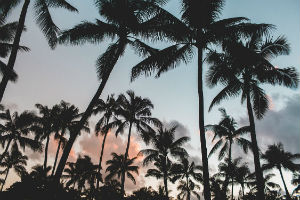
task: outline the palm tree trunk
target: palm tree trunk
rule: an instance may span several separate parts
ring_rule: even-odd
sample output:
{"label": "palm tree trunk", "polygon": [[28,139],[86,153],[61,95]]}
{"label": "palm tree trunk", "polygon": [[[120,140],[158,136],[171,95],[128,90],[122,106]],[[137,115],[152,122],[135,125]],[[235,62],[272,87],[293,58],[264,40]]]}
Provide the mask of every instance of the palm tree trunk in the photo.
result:
{"label": "palm tree trunk", "polygon": [[230,142],[229,149],[229,165],[231,169],[230,171],[231,171],[232,186],[231,191],[231,199],[233,200],[233,187],[234,189],[233,185],[234,181],[234,177],[232,169],[233,169],[232,160],[232,140],[230,140],[229,144]]}
{"label": "palm tree trunk", "polygon": [[48,149],[50,138],[49,133],[47,136],[45,148],[44,164],[44,171],[47,167],[47,163],[48,153]]}
{"label": "palm tree trunk", "polygon": [[0,163],[1,163],[3,159],[5,156],[5,155],[8,151],[8,149],[12,141],[12,140],[11,138],[8,142],[8,143],[4,151],[1,155],[0,159]]}
{"label": "palm tree trunk", "polygon": [[244,185],[243,184],[241,185],[242,189],[242,196],[244,200],[244,194],[245,196],[244,191]]}
{"label": "palm tree trunk", "polygon": [[64,169],[66,163],[70,152],[75,141],[77,137],[85,123],[91,115],[94,107],[96,105],[97,101],[102,93],[103,90],[107,82],[111,72],[113,69],[113,67],[111,67],[107,74],[102,80],[100,85],[97,90],[97,91],[92,99],[83,115],[73,133],[71,134],[69,139],[65,147],[59,163],[55,174],[54,181],[58,184]]}
{"label": "palm tree trunk", "polygon": [[98,171],[99,178],[97,178],[96,188],[98,191],[99,187],[100,177],[100,172],[102,168],[101,164],[102,162],[104,150],[105,143],[108,133],[109,132],[106,132],[103,139],[101,152],[100,157]]}
{"label": "palm tree trunk", "polygon": [[250,125],[251,133],[250,131],[251,137],[252,149],[254,156],[255,174],[256,174],[257,186],[258,190],[257,197],[258,200],[263,200],[265,199],[264,194],[264,180],[261,168],[259,154],[259,150],[256,137],[255,124],[253,112],[251,102],[250,95],[248,92],[247,97],[247,106],[248,114]]}
{"label": "palm tree trunk", "polygon": [[62,141],[60,139],[59,142],[57,149],[55,158],[53,167],[52,172],[52,176],[53,176],[55,171],[56,165],[58,158],[59,153]]}
{"label": "palm tree trunk", "polygon": [[123,163],[123,169],[121,179],[121,192],[122,198],[124,198],[125,192],[124,188],[125,180],[125,168],[124,170],[125,165],[128,155],[130,144],[131,131],[132,127],[132,122],[130,122],[128,137],[128,140],[126,149]]}
{"label": "palm tree trunk", "polygon": [[[15,36],[12,49],[11,52],[8,62],[7,67],[9,69],[13,69],[16,59],[20,41],[21,37],[24,27],[27,11],[28,7],[30,3],[30,0],[25,0],[25,1],[22,8],[18,23],[18,25]],[[2,101],[5,90],[9,80],[9,77],[6,75],[4,75],[0,84],[0,102]]]}
{"label": "palm tree trunk", "polygon": [[2,192],[6,181],[8,176],[9,170],[9,168],[8,168],[6,173],[5,178],[1,187],[0,191]]}
{"label": "palm tree trunk", "polygon": [[288,190],[283,176],[281,167],[278,167],[278,169],[280,173],[281,178],[283,182],[284,187],[286,192],[286,196],[287,200],[291,200],[292,199]]}
{"label": "palm tree trunk", "polygon": [[167,181],[168,177],[166,176],[168,176],[166,172],[164,170],[164,182],[165,192],[165,196],[166,200],[169,200],[168,189],[168,179]]}
{"label": "palm tree trunk", "polygon": [[199,105],[199,120],[200,138],[202,157],[203,170],[204,188],[204,196],[205,200],[211,200],[210,188],[209,177],[209,173],[208,162],[207,151],[205,134],[204,121],[204,107],[203,86],[203,74],[202,76],[203,70],[203,48],[199,46],[198,49],[198,85]]}
{"label": "palm tree trunk", "polygon": [[186,176],[187,188],[187,200],[190,200],[190,196],[191,196],[189,187],[189,183],[188,176]]}

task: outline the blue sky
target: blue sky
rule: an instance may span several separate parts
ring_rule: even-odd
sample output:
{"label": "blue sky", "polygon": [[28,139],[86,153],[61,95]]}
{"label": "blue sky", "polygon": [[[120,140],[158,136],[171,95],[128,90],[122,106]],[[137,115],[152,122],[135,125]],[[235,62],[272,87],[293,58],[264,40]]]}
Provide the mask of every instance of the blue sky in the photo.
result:
{"label": "blue sky", "polygon": [[[94,94],[99,83],[94,65],[97,57],[104,52],[110,41],[98,45],[68,46],[58,46],[54,51],[50,50],[44,37],[35,23],[31,6],[26,21],[27,32],[23,34],[21,42],[32,50],[28,53],[19,53],[15,68],[19,76],[18,82],[14,84],[10,83],[7,88],[3,102],[10,107],[20,111],[27,109],[33,109],[35,102],[50,105],[58,103],[62,99],[76,105],[83,111]],[[118,94],[132,88],[139,95],[150,98],[155,106],[153,115],[165,121],[177,120],[186,127],[192,139],[191,144],[194,148],[193,155],[200,155],[199,149],[198,122],[197,71],[196,61],[186,65],[182,65],[174,70],[162,75],[159,79],[142,77],[130,84],[130,68],[141,60],[129,48],[126,54],[119,60],[107,84],[102,96],[104,98],[111,93]],[[285,35],[290,42],[292,51],[290,55],[277,58],[272,63],[277,66],[282,67],[293,66],[299,70],[300,64],[300,34],[299,15],[300,1],[296,0],[283,1],[279,0],[253,0],[249,1],[241,0],[227,0],[221,19],[225,18],[241,16],[249,18],[253,23],[268,23],[276,25],[277,29],[273,36]],[[71,2],[79,9],[79,14],[66,12],[62,10],[53,10],[54,20],[61,29],[67,29],[84,20],[92,21],[99,16],[92,0],[78,1]],[[279,98],[272,98],[275,112],[285,109],[289,98],[299,98],[299,89],[294,90],[278,87],[266,87],[265,88],[269,96]],[[228,112],[242,122],[246,115],[246,107],[240,105],[240,101],[236,99],[222,103],[221,106],[226,108]],[[220,116],[216,108],[209,113],[205,112],[205,124],[217,123]],[[205,88],[205,105],[206,111],[212,99],[221,88],[211,89]],[[172,0],[165,6],[169,11],[177,15],[180,11],[179,1]],[[11,20],[17,19],[20,12],[20,7],[12,13]],[[300,141],[299,133],[292,139]]]}

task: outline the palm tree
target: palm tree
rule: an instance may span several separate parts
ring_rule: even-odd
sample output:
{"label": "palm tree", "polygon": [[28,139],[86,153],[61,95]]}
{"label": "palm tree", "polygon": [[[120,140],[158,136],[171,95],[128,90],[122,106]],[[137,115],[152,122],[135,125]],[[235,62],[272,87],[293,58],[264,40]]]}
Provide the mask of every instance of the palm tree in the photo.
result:
{"label": "palm tree", "polygon": [[226,186],[225,190],[226,188],[225,194],[224,196],[223,192],[222,185],[224,185],[224,181],[220,179],[219,175],[218,174],[214,174],[210,179],[211,193],[212,199],[215,200],[223,200],[225,195],[226,197],[227,198],[226,194],[228,189]]}
{"label": "palm tree", "polygon": [[94,114],[102,113],[102,116],[97,123],[95,127],[95,132],[97,137],[99,134],[99,133],[104,136],[103,138],[100,156],[99,162],[98,173],[96,188],[97,190],[99,187],[99,183],[102,178],[101,179],[101,174],[100,172],[102,168],[102,165],[101,167],[104,151],[105,143],[109,130],[108,128],[107,130],[108,125],[113,117],[114,116],[114,112],[116,109],[117,105],[113,95],[107,97],[106,101],[104,101],[101,99],[99,99],[94,109]]}
{"label": "palm tree", "polygon": [[[74,128],[78,123],[78,118],[80,117],[79,113],[79,109],[75,106],[63,101],[62,101],[56,106],[58,107],[53,109],[58,109],[58,113],[55,120],[54,124],[54,128],[56,132],[56,133],[54,137],[58,140],[58,145],[52,171],[52,175],[54,175],[55,170],[58,157],[60,149],[64,147],[67,141],[65,137],[65,135],[68,131],[71,135],[71,133]],[[89,133],[89,129],[87,126],[87,122],[84,127],[81,128],[85,131]]]}
{"label": "palm tree", "polygon": [[[125,162],[125,156],[122,154],[119,155],[115,153],[112,153],[112,159],[107,161],[106,164],[108,165],[105,171],[110,173],[105,177],[106,182],[111,180],[115,177],[122,180],[123,175],[124,171],[126,175],[135,185],[136,183],[135,179],[132,173],[134,173],[138,175],[138,166],[133,165],[137,157],[131,158],[127,158]],[[121,182],[121,193],[123,197],[124,195],[124,188],[124,183],[122,184]]]}
{"label": "palm tree", "polygon": [[[18,23],[16,22],[6,23],[6,19],[3,15],[2,18],[0,15],[0,58],[6,58],[8,55],[12,47],[12,45],[11,43],[13,39],[17,29]],[[2,74],[2,76],[7,75],[10,81],[16,81],[17,79],[17,75],[15,71],[13,70],[9,70],[6,65],[5,63],[0,60],[0,71]],[[29,48],[22,46],[20,46],[18,50],[29,51]]]}
{"label": "palm tree", "polygon": [[298,172],[294,172],[293,176],[292,181],[291,181],[293,185],[300,185],[300,175],[299,170]]}
{"label": "palm tree", "polygon": [[[7,66],[8,70],[12,71],[14,67],[19,47],[21,37],[24,27],[28,7],[31,1],[34,1],[34,10],[36,17],[36,21],[42,31],[47,39],[49,44],[51,48],[54,48],[57,42],[57,36],[59,32],[59,28],[54,24],[49,8],[62,8],[66,9],[70,11],[77,11],[77,9],[72,6],[64,0],[51,0],[51,2],[44,0],[24,0],[24,4],[23,4],[18,23],[14,37],[10,55]],[[22,2],[21,0],[13,0],[15,1],[7,0],[3,0],[0,5],[1,15],[2,16],[6,17],[12,9]],[[0,84],[0,102],[1,102],[8,82],[9,80],[9,76],[4,76]]]}
{"label": "palm tree", "polygon": [[25,167],[27,164],[28,157],[23,155],[18,149],[18,146],[15,144],[14,143],[11,153],[7,152],[5,154],[4,160],[1,164],[0,162],[0,166],[5,168],[5,169],[2,173],[6,174],[5,175],[5,177],[1,187],[0,191],[2,191],[4,187],[6,181],[10,170],[13,169],[19,176],[26,171]]}
{"label": "palm tree", "polygon": [[193,180],[193,179],[197,181],[198,182],[203,182],[203,178],[201,173],[198,171],[202,171],[202,166],[197,165],[196,166],[194,162],[190,163],[189,162],[187,158],[184,158],[181,162],[180,164],[174,164],[171,169],[171,170],[175,175],[172,179],[173,183],[174,182],[179,179],[181,179],[180,183],[176,189],[181,190],[179,197],[183,199],[186,195],[186,200],[190,200],[191,198],[191,192],[198,197],[199,197],[198,193],[194,191],[195,188],[200,190],[200,186],[196,184]]}
{"label": "palm tree", "polygon": [[245,190],[245,186],[250,180],[250,170],[247,163],[243,163],[241,166],[237,166],[235,170],[235,174],[234,179],[235,182],[241,185],[242,196],[244,200]]}
{"label": "palm tree", "polygon": [[283,168],[292,172],[296,172],[295,171],[300,169],[300,164],[296,164],[293,162],[297,159],[300,159],[300,154],[293,154],[284,150],[283,145],[280,143],[277,144],[269,145],[267,151],[262,155],[262,159],[267,162],[263,165],[264,170],[265,169],[271,169],[275,168],[279,170],[280,174],[286,193],[287,199],[291,200],[291,197],[286,185],[282,172],[282,168]]}
{"label": "palm tree", "polygon": [[153,149],[147,149],[141,150],[141,153],[146,156],[143,162],[144,167],[154,161],[154,165],[155,165],[157,169],[151,169],[147,171],[147,176],[153,176],[159,179],[163,177],[165,190],[166,198],[168,198],[168,179],[171,180],[171,175],[174,175],[171,171],[171,162],[170,157],[181,158],[187,157],[188,155],[187,151],[181,146],[186,143],[190,139],[187,137],[182,137],[176,140],[175,139],[175,133],[177,126],[174,126],[169,129],[160,126],[154,134],[150,134],[150,140],[153,146]]}
{"label": "palm tree", "polygon": [[[154,132],[150,125],[160,126],[161,124],[159,120],[155,118],[151,117],[151,111],[154,107],[150,100],[150,99],[137,96],[135,94],[132,90],[127,91],[128,100],[124,94],[119,95],[117,102],[119,105],[114,114],[119,118],[114,118],[116,119],[107,126],[111,128],[117,127],[116,134],[117,137],[119,133],[123,133],[125,128],[129,127],[128,134],[127,144],[125,154],[125,161],[129,156],[129,152],[132,129],[134,126],[137,131],[145,142],[147,143],[151,140],[151,136]],[[122,191],[124,195],[125,172],[123,172],[121,179]]]}
{"label": "palm tree", "polygon": [[210,87],[213,87],[220,83],[225,87],[213,100],[209,109],[223,100],[229,97],[235,97],[242,93],[241,98],[242,104],[246,99],[248,115],[250,124],[250,132],[252,145],[252,149],[254,156],[255,171],[259,186],[258,187],[258,194],[261,200],[262,190],[264,185],[262,172],[259,157],[259,149],[257,143],[255,127],[254,113],[257,119],[261,119],[268,109],[269,103],[266,93],[260,86],[261,84],[282,85],[292,88],[298,87],[298,74],[293,67],[281,69],[276,67],[270,63],[270,59],[282,55],[289,54],[290,48],[285,37],[281,36],[275,39],[269,37],[264,34],[250,34],[247,39],[237,38],[224,42],[224,53],[220,53],[212,51],[206,61],[211,64],[211,66],[207,74],[207,82]]}
{"label": "palm tree", "polygon": [[[280,185],[270,180],[275,177],[275,174],[269,173],[264,175],[264,190],[265,194],[269,194],[273,192],[274,190],[278,191],[282,190],[281,189]],[[250,174],[249,178],[250,182],[249,180],[246,184],[250,189],[250,192],[253,193],[257,193],[257,180],[255,178],[255,174]],[[251,180],[252,178],[252,182]]]}
{"label": "palm tree", "polygon": [[9,108],[2,113],[0,113],[0,119],[4,121],[5,122],[4,124],[0,124],[0,142],[3,148],[5,147],[4,152],[1,154],[0,159],[0,164],[8,151],[11,145],[16,145],[24,149],[25,151],[25,147],[29,147],[31,149],[35,151],[41,151],[42,147],[39,141],[27,137],[32,130],[32,126],[36,119],[36,117],[34,113],[27,111],[25,111],[19,115],[17,111],[12,114],[11,114]]}
{"label": "palm tree", "polygon": [[76,161],[75,163],[69,162],[68,162],[67,166],[69,167],[64,170],[65,174],[62,177],[69,180],[66,183],[66,187],[73,185],[73,189],[74,189],[76,184],[79,191],[81,193],[83,188],[84,189],[86,184],[87,184],[92,188],[94,187],[94,183],[95,177],[97,174],[97,170],[98,166],[93,164],[90,157],[89,156],[85,156],[83,157],[79,156]]}
{"label": "palm tree", "polygon": [[53,109],[52,109],[47,106],[44,106],[40,104],[36,104],[35,106],[39,111],[40,116],[38,116],[37,121],[37,126],[35,127],[36,139],[40,141],[46,140],[44,156],[44,162],[43,166],[45,170],[47,167],[48,154],[48,150],[50,139],[50,137],[54,130],[54,122],[57,117],[57,108],[56,110],[54,106]]}
{"label": "palm tree", "polygon": [[156,77],[160,77],[160,74],[176,67],[182,62],[186,64],[191,61],[194,55],[194,51],[196,51],[198,56],[198,80],[197,84],[198,88],[199,104],[199,122],[201,149],[203,166],[204,188],[204,195],[206,200],[210,200],[209,177],[208,163],[204,123],[204,109],[203,86],[203,57],[206,49],[209,49],[210,44],[217,44],[228,36],[236,34],[239,35],[243,33],[246,34],[253,32],[259,31],[263,32],[269,29],[270,25],[263,24],[261,25],[245,23],[240,23],[248,20],[242,17],[218,20],[225,2],[225,0],[203,0],[199,1],[183,0],[182,3],[182,12],[181,21],[167,12],[162,12],[158,19],[153,21],[153,26],[160,31],[158,37],[162,36],[176,42],[176,43],[155,53],[135,66],[132,70],[132,80],[136,79],[140,74],[151,75],[153,71],[157,71]]}
{"label": "palm tree", "polygon": [[[219,149],[221,148],[218,158],[220,160],[222,160],[227,153],[228,155],[228,160],[231,164],[232,160],[232,145],[235,143],[242,147],[245,153],[247,153],[249,148],[251,149],[251,142],[240,136],[242,136],[250,131],[250,127],[249,126],[245,126],[237,129],[237,123],[234,119],[233,117],[229,116],[224,108],[220,108],[219,111],[220,111],[222,115],[222,119],[221,120],[218,124],[214,125],[208,125],[205,127],[207,131],[208,130],[213,131],[214,135],[214,136],[212,140],[213,143],[216,138],[219,138],[218,139],[212,148],[208,156],[210,157],[213,154]],[[229,181],[228,177],[226,177],[223,186],[223,191],[226,191]],[[233,185],[233,177],[231,177],[232,183]]]}
{"label": "palm tree", "polygon": [[60,43],[69,43],[73,45],[80,45],[84,43],[88,43],[97,44],[103,41],[107,38],[112,39],[113,43],[109,45],[105,53],[104,53],[97,59],[96,64],[98,76],[101,82],[96,92],[82,116],[78,125],[67,144],[60,161],[58,167],[55,177],[58,183],[71,149],[81,128],[91,115],[96,104],[108,80],[110,75],[118,60],[124,53],[127,46],[129,45],[135,49],[140,56],[144,55],[144,56],[154,52],[155,50],[147,45],[137,38],[139,35],[146,39],[150,37],[147,18],[155,14],[159,9],[158,5],[162,4],[166,1],[156,0],[149,1],[147,0],[143,0],[136,3],[135,1],[127,0],[112,1],[104,0],[96,0],[96,5],[99,9],[99,13],[104,17],[105,21],[102,21],[97,19],[95,23],[88,22],[84,22],[75,26],[73,29],[63,31],[59,39]]}

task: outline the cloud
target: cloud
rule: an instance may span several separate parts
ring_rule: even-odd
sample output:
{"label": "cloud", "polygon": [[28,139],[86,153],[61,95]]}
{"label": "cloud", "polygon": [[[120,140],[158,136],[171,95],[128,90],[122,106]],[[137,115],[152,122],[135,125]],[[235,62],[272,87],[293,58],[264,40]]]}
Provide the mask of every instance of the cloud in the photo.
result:
{"label": "cloud", "polygon": [[[300,139],[300,125],[299,121],[300,117],[300,95],[296,95],[289,97],[276,95],[272,97],[274,101],[285,101],[285,106],[279,110],[272,110],[268,111],[263,119],[256,122],[257,138],[259,146],[264,151],[267,147],[267,145],[280,142],[283,143],[285,150],[295,153],[299,153]],[[240,120],[241,123],[245,125],[248,124],[248,118],[246,117]]]}

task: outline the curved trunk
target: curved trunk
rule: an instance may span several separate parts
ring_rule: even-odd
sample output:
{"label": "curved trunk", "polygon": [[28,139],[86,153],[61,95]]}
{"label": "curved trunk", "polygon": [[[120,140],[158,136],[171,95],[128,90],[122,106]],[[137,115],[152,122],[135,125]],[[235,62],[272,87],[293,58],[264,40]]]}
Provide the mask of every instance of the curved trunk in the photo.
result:
{"label": "curved trunk", "polygon": [[124,198],[125,192],[124,188],[125,180],[125,174],[126,172],[124,166],[125,168],[125,165],[128,155],[130,144],[131,131],[132,127],[132,122],[130,122],[128,137],[128,140],[126,149],[124,157],[123,165],[123,169],[121,179],[121,192],[122,198]]}
{"label": "curved trunk", "polygon": [[[102,79],[101,83],[83,115],[74,131],[71,135],[65,147],[59,163],[56,172],[54,179],[54,182],[59,183],[59,181],[63,172],[66,163],[70,152],[75,141],[82,128],[88,119],[91,115],[94,107],[96,105],[97,101],[101,95],[104,88],[115,65],[112,66],[112,67],[108,69],[105,75]],[[119,48],[117,53],[116,53],[118,57],[117,58],[114,62],[114,64],[117,62],[118,58],[121,54],[123,52],[122,48]]]}
{"label": "curved trunk", "polygon": [[99,187],[100,177],[100,172],[102,168],[101,164],[102,162],[104,150],[105,143],[108,133],[109,132],[105,133],[102,144],[101,152],[100,157],[98,169],[98,172],[99,178],[97,178],[96,188],[98,191]]}
{"label": "curved trunk", "polygon": [[3,159],[5,156],[5,155],[8,151],[8,149],[12,141],[12,140],[11,138],[8,142],[8,143],[4,151],[1,155],[0,159],[0,163],[1,163]]}
{"label": "curved trunk", "polygon": [[[30,0],[25,0],[25,1],[22,8],[18,23],[18,25],[14,39],[13,45],[10,56],[8,61],[7,68],[11,71],[14,67],[18,51],[21,37],[24,27],[27,11],[28,7],[30,3]],[[5,90],[9,80],[9,77],[5,75],[4,75],[0,84],[0,102],[2,101]]]}
{"label": "curved trunk", "polygon": [[52,172],[52,177],[54,174],[55,170],[58,157],[61,145],[61,140],[59,140],[59,143],[57,149],[55,158],[53,167]]}
{"label": "curved trunk", "polygon": [[202,73],[203,69],[203,61],[202,63],[203,57],[203,48],[199,46],[198,49],[198,85],[199,105],[199,120],[200,138],[202,157],[203,169],[204,189],[204,196],[205,200],[211,200],[210,188],[209,177],[209,173],[208,162],[207,151],[205,134],[204,121],[204,107],[203,86],[203,77]]}
{"label": "curved trunk", "polygon": [[5,178],[3,182],[1,187],[0,192],[2,192],[6,181],[8,176],[9,170],[9,168],[8,168],[6,173]]}
{"label": "curved trunk", "polygon": [[292,200],[292,199],[288,190],[283,176],[281,167],[278,167],[278,169],[280,173],[281,178],[286,192],[286,199],[288,200]]}
{"label": "curved trunk", "polygon": [[47,136],[45,148],[44,163],[43,167],[44,165],[44,171],[47,167],[47,161],[48,155],[47,157],[48,153],[48,149],[50,138],[49,133]]}
{"label": "curved trunk", "polygon": [[250,95],[248,92],[247,97],[247,106],[248,114],[250,125],[250,129],[251,139],[252,149],[254,156],[255,173],[257,182],[257,186],[258,190],[257,197],[258,200],[263,200],[265,199],[264,192],[264,181],[263,174],[261,168],[259,154],[259,150],[256,137],[255,124],[253,112],[251,102]]}

